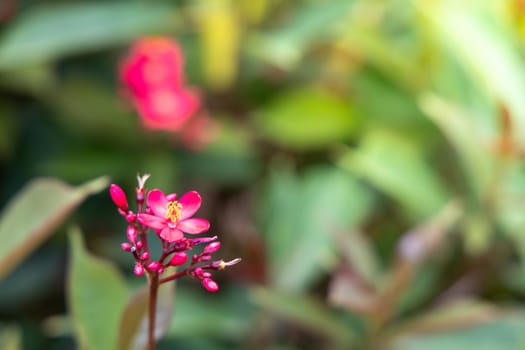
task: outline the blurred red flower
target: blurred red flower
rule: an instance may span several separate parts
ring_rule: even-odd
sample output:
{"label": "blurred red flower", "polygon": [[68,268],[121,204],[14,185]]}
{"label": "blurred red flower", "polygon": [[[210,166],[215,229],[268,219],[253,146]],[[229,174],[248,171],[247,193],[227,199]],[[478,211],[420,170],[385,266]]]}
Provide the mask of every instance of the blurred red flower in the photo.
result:
{"label": "blurred red flower", "polygon": [[141,117],[143,123],[146,128],[169,131],[180,131],[189,119],[196,113],[200,106],[200,99],[196,91],[185,87],[184,64],[183,52],[176,41],[165,37],[144,37],[135,41],[128,54],[120,63],[120,79],[124,85],[126,95],[130,98]]}

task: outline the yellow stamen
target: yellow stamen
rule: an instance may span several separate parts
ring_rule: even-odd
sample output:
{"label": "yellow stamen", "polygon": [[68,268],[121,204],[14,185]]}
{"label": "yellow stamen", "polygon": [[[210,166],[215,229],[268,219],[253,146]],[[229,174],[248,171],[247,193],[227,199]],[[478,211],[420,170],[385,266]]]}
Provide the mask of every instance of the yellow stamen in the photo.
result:
{"label": "yellow stamen", "polygon": [[167,219],[174,223],[181,219],[181,215],[182,205],[177,201],[171,201],[167,203],[166,208],[167,206],[167,211],[165,217]]}

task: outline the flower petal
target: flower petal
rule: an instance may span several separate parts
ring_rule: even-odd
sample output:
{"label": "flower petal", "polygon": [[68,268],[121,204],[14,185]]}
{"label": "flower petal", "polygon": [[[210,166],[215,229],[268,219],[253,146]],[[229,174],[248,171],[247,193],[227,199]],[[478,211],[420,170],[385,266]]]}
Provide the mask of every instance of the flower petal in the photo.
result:
{"label": "flower petal", "polygon": [[176,193],[170,193],[172,194],[167,194],[166,197],[167,201],[175,201],[177,196]]}
{"label": "flower petal", "polygon": [[161,238],[169,242],[172,242],[177,241],[183,238],[183,232],[175,228],[172,228],[166,227],[161,231],[160,236]]}
{"label": "flower petal", "polygon": [[199,218],[193,218],[189,219],[183,220],[177,223],[177,228],[182,231],[191,234],[198,234],[206,231],[209,229],[210,225],[209,221],[205,219]]}
{"label": "flower petal", "polygon": [[154,215],[144,214],[138,214],[137,219],[140,223],[148,227],[156,230],[160,230],[166,227],[167,226],[166,221],[165,219]]}
{"label": "flower petal", "polygon": [[195,191],[191,191],[186,193],[180,198],[179,202],[182,206],[181,213],[181,221],[190,217],[200,208],[202,200],[198,192]]}
{"label": "flower petal", "polygon": [[165,218],[167,207],[168,200],[162,191],[157,189],[154,189],[149,192],[147,199],[147,205],[157,217]]}

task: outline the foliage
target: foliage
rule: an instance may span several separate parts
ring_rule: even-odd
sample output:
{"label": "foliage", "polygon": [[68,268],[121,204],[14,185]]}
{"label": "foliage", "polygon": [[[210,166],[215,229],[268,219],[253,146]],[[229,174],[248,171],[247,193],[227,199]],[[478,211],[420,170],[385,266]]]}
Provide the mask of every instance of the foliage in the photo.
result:
{"label": "foliage", "polygon": [[[0,7],[0,162],[2,171],[0,233],[0,347],[8,349],[63,349],[67,348],[140,349],[144,335],[145,295],[141,279],[133,275],[133,260],[119,249],[127,228],[120,222],[107,191],[107,176],[124,188],[134,188],[136,173],[151,173],[149,187],[182,193],[198,189],[207,204],[201,210],[221,236],[223,254],[244,259],[220,277],[221,290],[211,296],[190,279],[170,284],[159,294],[160,349],[299,349],[520,349],[524,347],[525,239],[525,163],[525,68],[524,62],[525,7],[521,1],[385,0],[303,0],[290,2],[276,0],[122,1],[3,1]],[[176,39],[185,56],[184,77],[197,95],[213,132],[191,144],[197,129],[187,126],[182,133],[146,129],[119,81],[119,64],[137,38],[155,35]]]}

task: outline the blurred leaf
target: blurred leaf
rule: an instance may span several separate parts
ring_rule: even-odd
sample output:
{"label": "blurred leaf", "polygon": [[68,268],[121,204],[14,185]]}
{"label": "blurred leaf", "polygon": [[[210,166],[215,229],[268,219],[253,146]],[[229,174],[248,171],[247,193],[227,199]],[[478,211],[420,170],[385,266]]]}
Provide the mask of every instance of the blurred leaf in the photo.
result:
{"label": "blurred leaf", "polygon": [[4,350],[21,350],[22,346],[20,330],[12,325],[8,327],[4,327],[0,328],[0,348]]}
{"label": "blurred leaf", "polygon": [[70,131],[82,136],[90,138],[110,140],[115,143],[120,142],[136,143],[137,134],[139,130],[137,118],[131,110],[131,105],[127,111],[124,102],[116,97],[113,87],[109,87],[94,79],[83,76],[78,76],[65,82],[60,89],[44,96],[46,100],[57,112],[53,116]]}
{"label": "blurred leaf", "polygon": [[419,144],[423,145],[427,145],[431,142],[435,142],[438,133],[432,122],[425,117],[412,94],[399,88],[394,82],[390,82],[379,76],[371,70],[367,69],[355,74],[352,78],[352,88],[355,92],[356,115],[364,116],[359,119],[360,123],[360,132],[363,128],[365,133],[374,129],[387,129],[408,135]]}
{"label": "blurred leaf", "polygon": [[440,350],[444,349],[451,350],[478,349],[476,350],[518,350],[523,349],[525,342],[525,336],[523,332],[525,325],[525,315],[521,312],[505,316],[500,317],[487,322],[481,325],[453,331],[437,333],[409,333],[398,336],[399,337],[385,348],[393,350]]}
{"label": "blurred leaf", "polygon": [[[137,290],[128,301],[122,314],[120,321],[120,328],[118,336],[118,350],[142,350],[146,349],[148,332],[148,319],[149,289],[147,285]],[[156,311],[155,338],[157,341],[167,332],[173,316],[173,308],[175,288],[175,282],[161,284],[158,290]]]}
{"label": "blurred leaf", "polygon": [[472,2],[442,1],[432,2],[415,0],[413,3],[432,27],[435,35],[442,39],[444,45],[456,55],[471,74],[494,98],[508,108],[513,119],[514,133],[516,140],[522,147],[525,143],[525,101],[522,96],[525,89],[525,76],[520,55],[520,50],[516,47],[517,39],[510,34],[505,23],[506,18],[502,18],[501,13],[495,11],[490,1]]}
{"label": "blurred leaf", "polygon": [[201,153],[181,153],[178,158],[180,168],[184,170],[185,176],[194,180],[211,181],[224,185],[228,185],[251,184],[261,170],[261,164],[259,159],[249,152],[242,152],[240,148],[236,150],[228,150],[224,149],[217,152],[212,147]]}
{"label": "blurred leaf", "polygon": [[446,203],[448,195],[437,174],[425,160],[421,151],[413,144],[397,135],[387,131],[376,130],[367,134],[359,147],[356,151],[348,151],[340,160],[339,164],[344,168],[348,169],[362,177],[403,205],[404,209],[417,218],[425,218],[437,212]]}
{"label": "blurred leaf", "polygon": [[420,99],[420,104],[422,108],[443,132],[457,151],[465,172],[468,177],[468,184],[477,195],[479,201],[487,188],[493,172],[495,163],[494,159],[488,149],[487,144],[480,129],[480,124],[473,122],[467,111],[435,95],[423,95]]}
{"label": "blurred leaf", "polygon": [[262,288],[258,288],[253,290],[252,294],[254,302],[263,308],[272,312],[290,321],[300,325],[306,328],[313,333],[325,336],[334,341],[342,348],[350,348],[349,345],[356,339],[356,335],[352,329],[332,310],[328,308],[322,303],[304,294],[299,294],[281,293]]}
{"label": "blurred leaf", "polygon": [[74,321],[77,340],[79,347],[90,349],[111,350],[116,349],[118,333],[118,324],[128,296],[127,287],[121,274],[113,265],[88,253],[85,248],[81,234],[77,228],[70,231],[71,260],[68,275],[68,304]]}
{"label": "blurred leaf", "polygon": [[88,196],[104,189],[108,184],[108,178],[102,177],[89,182],[79,187],[72,187],[58,180],[43,178],[33,180],[21,191],[11,201],[4,209],[0,218],[0,237],[2,241],[0,248],[0,278],[2,278],[27,255],[52,233],[61,222]]}
{"label": "blurred leaf", "polygon": [[30,310],[41,303],[45,302],[54,296],[58,292],[62,292],[63,288],[62,284],[63,276],[64,254],[54,249],[49,249],[46,247],[40,249],[29,256],[17,266],[15,270],[0,281],[0,309],[5,314],[13,315]]}
{"label": "blurred leaf", "polygon": [[247,23],[252,24],[259,24],[264,18],[271,6],[271,2],[268,0],[241,0],[237,3],[239,3],[240,12],[242,13],[242,17]]}
{"label": "blurred leaf", "polygon": [[14,91],[33,94],[33,95],[38,96],[45,94],[55,88],[56,82],[56,78],[54,75],[53,67],[49,64],[38,64],[36,65],[26,66],[16,69],[1,72],[0,77],[0,84]]}
{"label": "blurred leaf", "polygon": [[237,285],[233,287],[222,286],[219,293],[211,294],[205,291],[195,291],[193,286],[185,286],[182,282],[177,288],[177,298],[175,302],[176,314],[170,327],[167,337],[173,337],[177,339],[222,339],[230,341],[243,339],[253,332],[256,315],[253,305],[249,300],[249,291]]}
{"label": "blurred leaf", "polygon": [[458,300],[451,300],[409,320],[393,327],[404,333],[419,333],[440,332],[453,331],[464,328],[476,326],[496,319],[505,316],[506,311],[488,303],[471,299]]}
{"label": "blurred leaf", "polygon": [[283,146],[301,149],[316,149],[326,147],[338,142],[346,141],[352,133],[355,125],[355,118],[347,101],[326,91],[310,89],[288,91],[280,95],[256,115],[256,121],[263,135],[267,138]]}
{"label": "blurred leaf", "polygon": [[355,272],[350,264],[350,266],[344,266],[334,273],[331,279],[328,291],[328,300],[331,305],[343,308],[349,312],[360,313],[367,313],[372,311],[377,302],[377,294],[374,286],[367,284],[358,273]]}
{"label": "blurred leaf", "polygon": [[371,204],[370,194],[350,176],[335,168],[329,167],[319,167],[308,170],[301,180],[288,171],[275,171],[266,190],[268,194],[262,210],[264,231],[267,237],[271,280],[276,287],[291,291],[303,290],[319,276],[323,269],[333,268],[335,261],[334,247],[338,234],[346,234],[368,214]]}
{"label": "blurred leaf", "polygon": [[15,112],[11,107],[11,105],[5,104],[4,101],[0,101],[0,160],[9,159],[13,154],[16,142],[18,125],[16,123],[16,116]]}
{"label": "blurred leaf", "polygon": [[280,28],[267,34],[253,37],[248,48],[252,53],[284,69],[290,69],[296,66],[300,61],[305,52],[315,40],[326,37],[335,28],[338,23],[344,22],[345,18],[350,14],[350,10],[356,1],[342,0],[336,0],[334,1],[325,1],[313,2],[305,6],[299,7],[295,13],[293,18]]}
{"label": "blurred leaf", "polygon": [[241,28],[236,12],[231,0],[207,0],[202,2],[199,10],[198,17],[201,51],[201,60],[204,66],[203,69],[209,85],[214,89],[221,90],[229,87],[235,79],[237,73],[238,59],[238,53],[240,44]]}
{"label": "blurred leaf", "polygon": [[339,252],[353,269],[366,281],[373,284],[377,283],[381,278],[382,272],[380,266],[380,261],[374,249],[374,247],[370,239],[360,231],[354,231],[349,234],[339,235],[336,239],[337,245]]}
{"label": "blurred leaf", "polygon": [[437,213],[423,223],[411,229],[401,237],[397,249],[397,260],[393,270],[390,275],[390,280],[387,286],[386,298],[383,303],[389,305],[395,304],[395,308],[398,313],[409,311],[420,305],[432,296],[438,286],[439,278],[442,273],[443,265],[428,261],[438,253],[450,250],[450,233],[463,215],[464,209],[458,201],[452,200]]}
{"label": "blurred leaf", "polygon": [[175,10],[162,4],[147,4],[122,2],[118,3],[100,2],[96,3],[77,3],[49,6],[41,6],[21,15],[6,31],[0,44],[0,69],[10,69],[33,63],[40,63],[56,59],[65,55],[100,49],[113,45],[127,42],[140,35],[167,30],[173,26],[173,22],[177,19]]}

